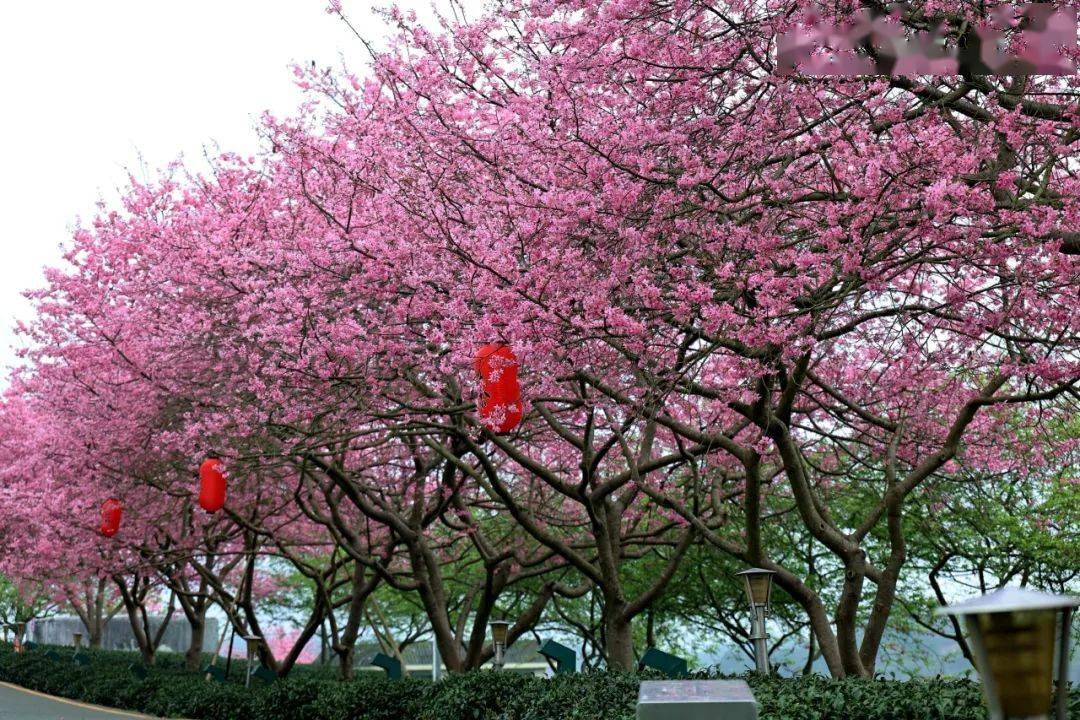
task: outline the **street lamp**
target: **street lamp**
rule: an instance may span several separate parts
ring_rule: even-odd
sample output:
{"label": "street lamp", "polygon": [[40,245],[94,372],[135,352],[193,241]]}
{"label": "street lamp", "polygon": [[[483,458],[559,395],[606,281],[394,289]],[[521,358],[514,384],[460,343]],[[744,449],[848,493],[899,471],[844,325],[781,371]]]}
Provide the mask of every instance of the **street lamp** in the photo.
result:
{"label": "street lamp", "polygon": [[750,638],[754,644],[754,653],[757,672],[766,675],[770,673],[765,618],[771,602],[771,590],[775,571],[759,568],[752,568],[736,574],[743,577],[746,595],[752,612],[752,633]]}
{"label": "street lamp", "polygon": [[254,656],[257,652],[262,639],[260,636],[251,635],[253,636],[242,636],[246,642],[247,658],[247,670],[245,678],[245,687],[250,687],[252,668],[252,661]]}
{"label": "street lamp", "polygon": [[79,632],[73,632],[73,644],[77,652],[82,646],[83,633]]}
{"label": "street lamp", "polygon": [[492,634],[494,653],[493,665],[496,671],[501,671],[505,663],[505,651],[507,643],[510,623],[504,620],[494,620],[489,623]]}
{"label": "street lamp", "polygon": [[1069,634],[1072,613],[1080,604],[1080,598],[1052,594],[1010,587],[954,605],[938,609],[938,614],[963,616],[992,720],[1050,718],[1056,642],[1058,646],[1058,698],[1056,720],[1066,720]]}

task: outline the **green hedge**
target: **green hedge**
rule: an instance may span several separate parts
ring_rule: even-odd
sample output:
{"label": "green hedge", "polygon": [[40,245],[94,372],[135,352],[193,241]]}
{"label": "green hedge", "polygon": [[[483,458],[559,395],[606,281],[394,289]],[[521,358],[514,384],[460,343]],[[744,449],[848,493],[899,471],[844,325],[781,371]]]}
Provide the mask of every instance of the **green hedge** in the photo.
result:
{"label": "green hedge", "polygon": [[[254,717],[271,720],[633,720],[639,677],[631,674],[586,674],[548,679],[481,672],[450,678],[436,684],[414,679],[395,682],[369,677],[341,683],[306,669],[295,678],[247,690],[240,684],[241,672],[234,666],[234,682],[209,684],[197,673],[184,672],[179,656],[162,655],[145,680],[135,679],[128,666],[138,657],[129,653],[93,652],[88,666],[79,666],[70,660],[71,648],[59,649],[61,660],[49,659],[44,648],[18,655],[0,645],[0,680],[59,696],[151,714],[200,720],[246,720]],[[760,707],[760,720],[985,720],[986,716],[977,685],[965,680],[930,680],[913,682],[856,680],[834,681],[819,677],[788,679],[760,679],[748,676]],[[1072,690],[1070,719],[1080,720],[1080,690]]]}

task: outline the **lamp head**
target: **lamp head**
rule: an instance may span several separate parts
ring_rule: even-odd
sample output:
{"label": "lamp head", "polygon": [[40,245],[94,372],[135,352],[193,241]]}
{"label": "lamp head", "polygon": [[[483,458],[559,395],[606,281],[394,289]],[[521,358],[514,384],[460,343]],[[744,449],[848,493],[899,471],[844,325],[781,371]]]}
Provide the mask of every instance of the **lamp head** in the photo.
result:
{"label": "lamp head", "polygon": [[771,602],[771,593],[774,571],[761,568],[752,568],[735,574],[744,578],[745,589],[748,601],[752,608],[764,607],[768,608]]}
{"label": "lamp head", "polygon": [[494,644],[506,647],[510,622],[503,620],[494,620],[489,623],[492,633],[492,637]]}
{"label": "lamp head", "polygon": [[[974,652],[987,702],[993,712],[1000,717],[1035,717],[1048,715],[1051,709],[1054,672],[1054,654],[1059,616],[1080,605],[1080,599],[1016,588],[1004,588],[965,602],[939,609],[937,613],[963,617]],[[1066,631],[1062,622],[1062,635]]]}

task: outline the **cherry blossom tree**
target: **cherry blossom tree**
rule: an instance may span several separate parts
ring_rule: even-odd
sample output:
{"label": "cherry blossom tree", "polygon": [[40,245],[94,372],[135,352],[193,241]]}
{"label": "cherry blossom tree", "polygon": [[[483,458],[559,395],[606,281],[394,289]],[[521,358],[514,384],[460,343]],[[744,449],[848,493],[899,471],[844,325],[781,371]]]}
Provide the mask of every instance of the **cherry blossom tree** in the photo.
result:
{"label": "cherry blossom tree", "polygon": [[[872,676],[908,559],[905,514],[913,501],[967,473],[1062,467],[1074,459],[1078,441],[1050,431],[1075,412],[1080,371],[1078,304],[1076,77],[806,77],[775,72],[774,37],[809,17],[788,1],[505,0],[475,21],[445,20],[436,31],[395,10],[396,36],[363,75],[297,68],[311,99],[293,118],[265,118],[266,150],[257,158],[222,155],[201,175],[173,166],[152,182],[133,182],[121,203],[76,232],[63,268],[50,271],[27,334],[32,342],[0,417],[6,537],[34,553],[40,573],[56,573],[72,555],[86,561],[80,580],[114,577],[130,613],[148,582],[166,586],[194,626],[212,601],[240,631],[263,634],[257,601],[268,563],[283,561],[309,580],[316,600],[289,650],[263,645],[260,659],[284,675],[327,621],[346,677],[366,604],[380,586],[416,595],[450,670],[475,669],[488,658],[486,620],[513,611],[512,639],[525,635],[563,598],[599,597],[604,660],[615,669],[634,665],[633,625],[665,594],[692,547],[776,571],[778,584],[805,611],[817,646],[834,676]],[[521,426],[506,433],[478,412],[484,398],[472,366],[476,351],[491,342],[508,343],[518,359],[524,404]],[[230,487],[224,512],[211,520],[193,508],[195,468],[206,457],[224,457]],[[810,582],[775,525],[790,517],[840,581],[826,591]],[[954,41],[980,8],[927,2],[893,20],[912,30],[943,22]],[[124,528],[111,544],[95,533],[96,507],[113,495],[126,501]],[[658,569],[650,585],[632,582],[645,562]],[[855,9],[841,2],[825,15],[834,20]]]}

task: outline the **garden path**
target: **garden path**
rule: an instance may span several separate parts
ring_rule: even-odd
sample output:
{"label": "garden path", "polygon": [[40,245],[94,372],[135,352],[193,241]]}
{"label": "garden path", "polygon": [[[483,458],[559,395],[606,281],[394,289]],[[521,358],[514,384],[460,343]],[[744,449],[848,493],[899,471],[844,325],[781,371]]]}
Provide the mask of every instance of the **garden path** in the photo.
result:
{"label": "garden path", "polygon": [[117,720],[125,718],[151,718],[143,715],[89,705],[61,698],[49,696],[6,683],[0,683],[0,720]]}

